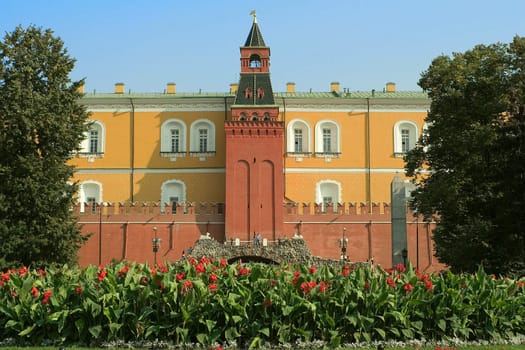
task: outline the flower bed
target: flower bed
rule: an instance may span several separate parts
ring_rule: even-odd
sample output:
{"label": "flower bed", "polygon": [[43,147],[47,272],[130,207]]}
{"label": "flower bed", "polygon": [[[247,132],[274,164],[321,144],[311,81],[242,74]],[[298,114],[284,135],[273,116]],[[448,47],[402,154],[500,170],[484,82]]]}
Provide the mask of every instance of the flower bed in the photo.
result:
{"label": "flower bed", "polygon": [[85,269],[63,267],[44,270],[21,269],[2,272],[0,282],[0,339],[12,338],[40,344],[51,339],[58,343],[95,345],[110,341],[161,341],[177,344],[199,343],[203,345],[233,342],[244,345],[287,344],[303,341],[320,341],[332,345],[357,342],[459,339],[469,340],[513,338],[525,333],[525,279],[502,279],[485,274],[481,269],[475,275],[455,275],[449,272],[438,275],[425,274],[400,265],[389,271],[376,266],[315,266],[293,265],[271,266],[260,264],[232,264],[203,258],[199,261],[191,259],[172,265],[151,266],[124,262],[108,266],[92,266]]}

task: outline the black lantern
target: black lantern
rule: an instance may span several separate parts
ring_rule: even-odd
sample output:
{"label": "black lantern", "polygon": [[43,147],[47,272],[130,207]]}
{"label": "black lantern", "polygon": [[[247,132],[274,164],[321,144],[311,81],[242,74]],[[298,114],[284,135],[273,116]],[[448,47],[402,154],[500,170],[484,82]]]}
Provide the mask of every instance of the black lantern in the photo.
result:
{"label": "black lantern", "polygon": [[346,253],[348,242],[348,238],[345,237],[346,228],[344,227],[343,226],[342,236],[343,237],[338,240],[339,244],[339,246],[341,250],[341,261],[345,261],[348,260]]}
{"label": "black lantern", "polygon": [[161,243],[161,239],[157,237],[157,227],[153,227],[154,233],[154,237],[152,240],[152,249],[154,253],[154,263],[156,266],[157,262],[157,253],[160,248]]}

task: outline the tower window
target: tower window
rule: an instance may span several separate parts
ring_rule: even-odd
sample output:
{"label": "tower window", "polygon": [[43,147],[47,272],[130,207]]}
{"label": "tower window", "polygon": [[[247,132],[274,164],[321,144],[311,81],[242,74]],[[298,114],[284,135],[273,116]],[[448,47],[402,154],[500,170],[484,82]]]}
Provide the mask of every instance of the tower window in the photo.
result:
{"label": "tower window", "polygon": [[250,98],[252,97],[252,92],[251,88],[246,88],[245,91],[245,98],[249,99]]}
{"label": "tower window", "polygon": [[253,54],[255,55],[250,56],[250,68],[260,68],[261,66],[261,60],[259,55]]}
{"label": "tower window", "polygon": [[257,96],[260,100],[261,99],[264,97],[264,90],[262,88],[258,88],[257,91]]}

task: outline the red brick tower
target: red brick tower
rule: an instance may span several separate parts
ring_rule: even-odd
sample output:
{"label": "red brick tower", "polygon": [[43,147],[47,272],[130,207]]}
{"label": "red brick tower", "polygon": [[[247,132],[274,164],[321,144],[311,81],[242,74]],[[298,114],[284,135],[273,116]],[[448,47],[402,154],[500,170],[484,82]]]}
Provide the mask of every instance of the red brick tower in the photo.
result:
{"label": "red brick tower", "polygon": [[225,227],[226,239],[239,238],[243,240],[251,240],[255,231],[263,237],[272,240],[282,235],[283,221],[282,205],[284,196],[283,167],[284,123],[278,120],[279,109],[274,100],[269,71],[270,48],[265,45],[254,13],[254,19],[252,27],[244,46],[240,48],[241,71],[239,84],[234,103],[231,108],[231,118],[225,122],[226,144],[226,208]]}

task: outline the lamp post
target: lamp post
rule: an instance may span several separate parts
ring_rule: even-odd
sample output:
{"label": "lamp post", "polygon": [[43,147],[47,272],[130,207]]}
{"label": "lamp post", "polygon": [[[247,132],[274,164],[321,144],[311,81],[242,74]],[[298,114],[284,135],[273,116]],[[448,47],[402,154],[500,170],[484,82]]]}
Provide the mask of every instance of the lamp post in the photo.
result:
{"label": "lamp post", "polygon": [[347,260],[347,256],[346,253],[348,242],[348,238],[345,237],[346,227],[343,227],[342,236],[343,237],[338,240],[339,244],[339,246],[341,250],[341,261],[343,261],[343,262]]}
{"label": "lamp post", "polygon": [[160,247],[161,241],[161,239],[157,237],[157,226],[153,227],[154,233],[154,237],[152,240],[152,247],[154,254],[154,263],[156,266],[157,262],[157,253]]}
{"label": "lamp post", "polygon": [[419,269],[419,214],[417,210],[415,211],[416,219],[416,269]]}

